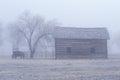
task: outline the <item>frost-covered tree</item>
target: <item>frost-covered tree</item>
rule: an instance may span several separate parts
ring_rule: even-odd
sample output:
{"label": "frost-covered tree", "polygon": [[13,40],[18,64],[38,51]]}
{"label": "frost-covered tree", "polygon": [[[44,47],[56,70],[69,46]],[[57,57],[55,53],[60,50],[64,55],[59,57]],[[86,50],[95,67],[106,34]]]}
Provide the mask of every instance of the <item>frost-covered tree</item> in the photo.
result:
{"label": "frost-covered tree", "polygon": [[3,41],[3,35],[4,37],[3,31],[4,33],[2,23],[0,23],[0,45],[2,45]]}
{"label": "frost-covered tree", "polygon": [[56,24],[52,22],[54,21],[45,21],[45,20],[44,18],[37,15],[33,15],[28,12],[26,12],[21,15],[20,16],[17,21],[13,24],[12,23],[13,27],[11,29],[15,30],[13,32],[12,30],[13,36],[17,44],[19,45],[20,42],[25,40],[26,44],[27,43],[30,54],[30,58],[34,58],[34,55],[36,50],[38,46],[39,41],[43,38],[49,35],[51,35],[53,29],[55,25]]}

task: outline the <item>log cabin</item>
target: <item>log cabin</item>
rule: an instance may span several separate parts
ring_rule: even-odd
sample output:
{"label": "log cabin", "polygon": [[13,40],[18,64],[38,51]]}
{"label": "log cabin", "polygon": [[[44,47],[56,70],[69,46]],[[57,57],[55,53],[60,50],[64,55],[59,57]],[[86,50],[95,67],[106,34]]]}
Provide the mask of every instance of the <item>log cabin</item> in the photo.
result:
{"label": "log cabin", "polygon": [[85,58],[90,59],[107,59],[108,57],[108,53],[107,40],[109,40],[109,34],[107,28],[84,28],[62,27],[56,27],[54,32],[55,44],[55,59],[87,59]]}

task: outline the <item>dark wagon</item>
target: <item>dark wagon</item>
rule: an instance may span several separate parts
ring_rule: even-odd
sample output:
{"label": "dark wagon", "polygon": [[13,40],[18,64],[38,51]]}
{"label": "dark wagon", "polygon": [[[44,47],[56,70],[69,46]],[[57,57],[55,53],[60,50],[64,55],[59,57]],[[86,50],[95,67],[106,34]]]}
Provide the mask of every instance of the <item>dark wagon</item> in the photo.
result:
{"label": "dark wagon", "polygon": [[20,58],[23,59],[25,58],[25,56],[24,52],[20,51],[13,51],[12,55],[12,59]]}

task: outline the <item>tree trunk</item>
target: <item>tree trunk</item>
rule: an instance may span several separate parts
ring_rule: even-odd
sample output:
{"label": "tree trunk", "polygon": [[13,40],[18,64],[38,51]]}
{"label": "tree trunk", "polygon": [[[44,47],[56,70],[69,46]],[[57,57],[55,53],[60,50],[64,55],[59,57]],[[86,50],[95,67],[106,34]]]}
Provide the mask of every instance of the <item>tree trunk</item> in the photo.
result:
{"label": "tree trunk", "polygon": [[30,53],[30,59],[33,59],[34,57],[34,52],[32,50]]}
{"label": "tree trunk", "polygon": [[33,59],[34,58],[35,50],[31,50],[30,55],[30,59]]}
{"label": "tree trunk", "polygon": [[30,59],[33,59],[34,57],[34,53],[30,53]]}

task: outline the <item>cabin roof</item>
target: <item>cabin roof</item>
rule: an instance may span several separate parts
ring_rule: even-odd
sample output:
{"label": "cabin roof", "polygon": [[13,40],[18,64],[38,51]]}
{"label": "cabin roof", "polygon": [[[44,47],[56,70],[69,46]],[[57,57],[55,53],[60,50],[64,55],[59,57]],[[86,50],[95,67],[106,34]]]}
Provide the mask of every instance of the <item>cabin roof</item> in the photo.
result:
{"label": "cabin roof", "polygon": [[75,39],[109,39],[109,34],[107,28],[77,28],[73,27],[75,28],[71,27],[55,27],[54,36],[56,38],[60,38]]}

